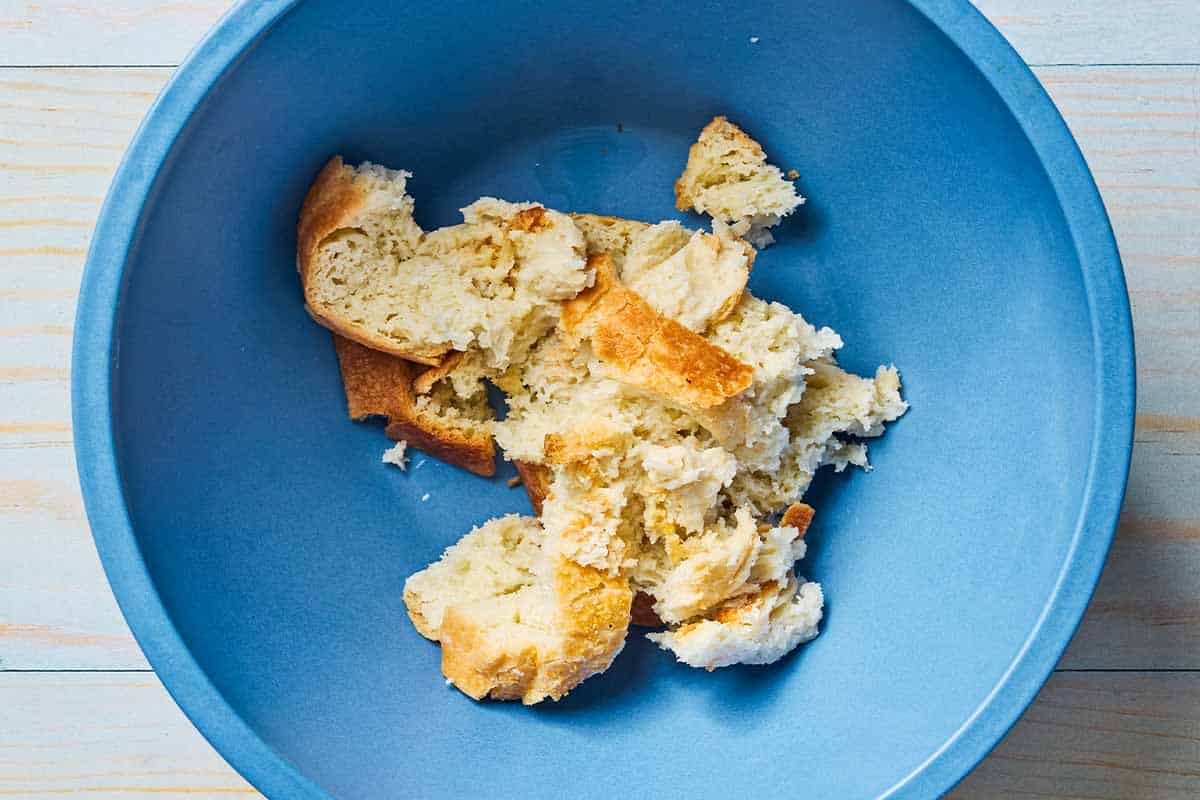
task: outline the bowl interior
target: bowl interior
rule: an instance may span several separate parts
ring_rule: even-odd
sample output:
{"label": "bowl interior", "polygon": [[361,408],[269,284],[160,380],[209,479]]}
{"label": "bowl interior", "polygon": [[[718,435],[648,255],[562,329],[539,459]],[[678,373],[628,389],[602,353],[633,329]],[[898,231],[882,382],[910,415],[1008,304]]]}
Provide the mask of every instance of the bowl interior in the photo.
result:
{"label": "bowl interior", "polygon": [[[188,124],[155,184],[129,264],[119,319],[114,415],[123,488],[146,565],[172,621],[213,685],[262,739],[318,785],[340,798],[546,796],[569,787],[575,797],[762,795],[793,784],[812,797],[875,797],[912,773],[960,729],[1010,667],[1054,590],[1083,505],[1097,399],[1091,323],[1078,257],[1052,185],[1020,126],[974,65],[930,21],[899,0],[726,3],[475,3],[406,4],[309,0],[282,18],[228,72]],[[416,455],[407,473],[381,466],[382,428],[347,421],[330,337],[304,315],[294,263],[294,220],[308,182],[332,152],[412,170],[418,220],[427,227],[456,222],[458,208],[484,194],[651,220],[676,218],[671,190],[695,133],[717,112],[745,125],[782,167],[798,169],[807,202],[756,262],[751,289],[843,334],[842,364],[861,373],[895,361],[913,410],[870,449],[876,472],[824,476],[809,495],[818,512],[803,573],[824,583],[829,603],[821,637],[773,667],[694,672],[634,634],[614,667],[561,702],[536,708],[473,702],[442,684],[438,647],[418,637],[403,612],[402,582],[472,526],[500,513],[529,510],[507,467],[487,481]]]}

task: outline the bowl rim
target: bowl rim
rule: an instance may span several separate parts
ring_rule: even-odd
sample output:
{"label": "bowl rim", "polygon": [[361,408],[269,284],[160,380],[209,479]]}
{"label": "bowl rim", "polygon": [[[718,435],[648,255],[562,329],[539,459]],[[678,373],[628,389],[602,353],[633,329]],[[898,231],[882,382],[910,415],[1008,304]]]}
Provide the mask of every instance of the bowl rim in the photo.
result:
{"label": "bowl rim", "polygon": [[[153,198],[157,178],[181,133],[211,90],[256,42],[303,0],[242,0],[218,21],[173,74],[141,123],[114,177],[97,220],[83,274],[75,321],[71,374],[72,414],[76,459],[87,516],[105,572],[129,627],[162,683],[196,728],[240,774],[269,797],[333,799],[264,741],[227,703],[190,653],[166,611],[140,553],[123,490],[113,428],[113,373],[120,360],[115,334],[126,263],[139,236],[142,211]],[[999,32],[966,0],[904,0],[941,30],[965,54],[1003,100],[1028,137],[1056,194],[1076,248],[1091,317],[1096,394],[1091,459],[1074,535],[1051,594],[1021,648],[988,695],[941,747],[879,796],[890,798],[933,797],[948,791],[984,758],[1023,713],[1049,676],[1077,628],[1103,568],[1116,527],[1129,472],[1134,423],[1135,375],[1133,332],[1123,270],[1108,217],[1087,164],[1059,112],[1031,70]]]}

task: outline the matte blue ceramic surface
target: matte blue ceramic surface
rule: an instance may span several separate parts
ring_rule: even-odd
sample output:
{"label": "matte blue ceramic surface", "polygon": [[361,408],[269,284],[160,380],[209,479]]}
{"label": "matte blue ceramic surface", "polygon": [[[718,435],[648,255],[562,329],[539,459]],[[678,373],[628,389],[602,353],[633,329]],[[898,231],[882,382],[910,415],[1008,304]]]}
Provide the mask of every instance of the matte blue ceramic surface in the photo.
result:
{"label": "matte blue ceramic surface", "polygon": [[[80,302],[74,366],[75,433],[87,506],[104,564],[135,634],[174,697],[229,761],[272,798],[759,797],[793,793],[809,798],[930,797],[949,788],[994,744],[1034,695],[1073,631],[1102,565],[1122,497],[1132,428],[1133,358],[1127,298],[1107,219],[1082,159],[1051,103],[1013,52],[964,0],[810,0],[803,2],[401,3],[274,0],[234,10],[180,70],[146,121],[115,181],[94,239]],[[613,668],[556,705],[477,704],[442,683],[438,647],[418,637],[403,612],[401,582],[477,522],[528,505],[502,474],[486,481],[418,456],[407,474],[381,466],[382,430],[347,422],[330,336],[304,315],[294,263],[294,221],[307,184],[331,152],[410,169],[421,224],[454,223],[457,208],[483,194],[653,220],[675,217],[670,190],[697,130],[717,112],[746,125],[781,166],[798,169],[808,201],[756,262],[751,288],[844,335],[843,364],[861,372],[894,360],[913,410],[871,449],[876,471],[823,478],[809,495],[818,512],[803,572],[824,584],[829,600],[822,636],[775,666],[702,673],[678,665],[635,633]]]}

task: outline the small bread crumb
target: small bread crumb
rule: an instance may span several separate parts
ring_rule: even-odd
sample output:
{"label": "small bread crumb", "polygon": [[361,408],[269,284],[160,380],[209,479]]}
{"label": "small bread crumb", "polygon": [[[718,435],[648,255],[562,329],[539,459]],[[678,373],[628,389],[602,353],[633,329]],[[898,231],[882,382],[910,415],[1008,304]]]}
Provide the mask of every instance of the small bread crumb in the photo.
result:
{"label": "small bread crumb", "polygon": [[425,502],[429,500],[431,495],[429,493],[425,493],[421,498],[421,502]]}
{"label": "small bread crumb", "polygon": [[748,39],[751,44],[755,44],[759,43],[760,39],[760,37],[756,36],[752,36]]}
{"label": "small bread crumb", "polygon": [[507,486],[510,488],[514,488],[521,484],[520,476],[512,476],[507,482]]}
{"label": "small bread crumb", "polygon": [[799,172],[794,168],[787,171],[786,175],[789,180],[797,180],[800,176]]}
{"label": "small bread crumb", "polygon": [[403,471],[406,469],[407,461],[406,453],[407,443],[405,440],[400,440],[395,445],[384,452],[382,456],[382,463],[394,465]]}

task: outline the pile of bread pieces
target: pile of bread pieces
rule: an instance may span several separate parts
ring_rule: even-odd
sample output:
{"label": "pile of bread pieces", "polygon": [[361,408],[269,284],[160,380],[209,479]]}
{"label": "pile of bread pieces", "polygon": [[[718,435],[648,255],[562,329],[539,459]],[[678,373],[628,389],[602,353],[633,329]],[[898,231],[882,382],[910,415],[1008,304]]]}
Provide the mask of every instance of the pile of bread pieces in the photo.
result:
{"label": "pile of bread pieces", "polygon": [[[298,226],[298,261],[308,313],[333,332],[351,418],[385,417],[387,436],[483,476],[495,474],[495,443],[515,465],[537,515],[494,518],[474,529],[406,583],[403,597],[416,630],[442,645],[442,670],[449,681],[474,699],[555,700],[614,662],[632,624],[654,627],[648,636],[688,665],[707,668],[770,663],[816,635],[824,604],[821,587],[796,575],[813,509],[799,502],[819,466],[868,466],[863,442],[906,411],[896,369],[881,366],[872,379],[846,373],[834,358],[843,341],[829,328],[816,329],[786,306],[754,297],[745,289],[757,251],[772,241],[769,229],[803,203],[790,179],[768,162],[760,145],[721,116],[702,130],[675,189],[677,207],[710,215],[713,231],[692,230],[677,221],[644,222],[483,198],[462,209],[464,223],[424,232],[414,220],[406,173],[367,163],[351,168],[336,156],[321,171],[305,200]],[[488,382],[506,393],[507,416],[498,421],[487,400]]]}

